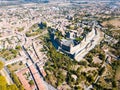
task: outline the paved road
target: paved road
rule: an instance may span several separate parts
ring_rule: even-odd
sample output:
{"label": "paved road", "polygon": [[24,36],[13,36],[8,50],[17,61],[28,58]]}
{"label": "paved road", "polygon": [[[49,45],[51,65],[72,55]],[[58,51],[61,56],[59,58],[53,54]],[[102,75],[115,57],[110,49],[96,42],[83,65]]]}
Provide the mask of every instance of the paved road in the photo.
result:
{"label": "paved road", "polygon": [[[18,36],[19,35],[22,41],[21,44],[23,53],[22,51],[21,56],[22,57],[18,57],[16,58],[5,62],[5,66],[7,66],[7,65],[15,63],[21,61],[26,60],[26,58],[29,58],[28,61],[25,62],[29,65],[30,68],[32,64],[33,67],[31,69],[32,74],[34,71],[38,73],[34,76],[33,77],[35,78],[36,84],[37,84],[39,89],[40,89],[39,84],[40,83],[42,82],[37,83],[39,82],[36,80],[39,80],[40,78],[41,77],[41,78],[42,81],[46,88],[46,89],[43,90],[57,90],[52,86],[48,84],[48,83],[44,81],[42,76],[40,74],[40,73],[37,68],[36,63],[36,61],[35,63],[33,59],[26,49],[26,47],[30,46],[30,44],[31,46],[34,40],[35,39],[40,36],[43,35],[44,35],[48,32],[47,31],[43,31],[41,34],[34,37],[26,37],[25,32],[29,30],[29,27],[33,26],[31,25],[30,24],[28,28],[27,26],[23,32],[16,32],[15,34],[8,36],[0,38],[0,40],[7,38],[9,38],[13,36]],[[34,51],[39,60],[37,61],[40,61],[41,57],[39,57],[35,49],[34,45],[33,44]],[[11,80],[11,77],[10,79],[9,74],[6,75],[8,80]],[[7,82],[10,84],[10,81]],[[33,68],[34,66],[34,70],[32,70]],[[5,71],[8,73],[6,69]],[[31,60],[31,64],[30,62]],[[39,76],[40,76],[39,78],[38,77]]]}
{"label": "paved road", "polygon": [[5,66],[9,65],[10,64],[16,63],[17,62],[22,61],[26,59],[25,57],[18,57],[16,58],[15,58],[11,60],[9,60],[5,62]]}
{"label": "paved road", "polygon": [[0,36],[0,40],[6,39],[7,38],[11,38],[12,36],[16,36],[16,34],[12,34],[12,35],[1,37]]}
{"label": "paved road", "polygon": [[[35,63],[33,59],[27,51],[25,47],[23,46],[22,45],[22,49],[27,57],[28,57],[31,62],[30,64],[28,60],[27,64],[29,68],[30,66],[31,67],[32,64],[32,68],[29,69],[31,70],[31,73],[33,73],[33,69],[32,71],[33,66],[36,73],[37,72],[38,75],[36,76],[33,75],[34,79],[34,82],[36,82],[37,89],[38,88],[39,89],[40,88],[39,85],[40,81],[38,84],[38,81],[36,81],[38,79],[35,78],[39,76],[38,80],[39,79],[40,79],[40,76],[43,83],[44,86],[45,84],[46,89],[42,89],[45,90],[57,90],[55,88],[43,80],[43,78],[37,68],[36,63],[36,61]],[[38,62],[39,61],[41,61],[39,60],[43,57],[39,58]],[[37,52],[36,53],[37,55]]]}

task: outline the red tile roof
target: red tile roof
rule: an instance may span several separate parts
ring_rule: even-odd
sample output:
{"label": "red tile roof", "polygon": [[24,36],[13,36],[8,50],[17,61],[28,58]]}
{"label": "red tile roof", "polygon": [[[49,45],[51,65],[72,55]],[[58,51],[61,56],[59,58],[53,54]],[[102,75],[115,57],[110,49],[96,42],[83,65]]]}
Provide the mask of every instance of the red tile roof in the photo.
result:
{"label": "red tile roof", "polygon": [[37,71],[35,67],[33,66],[35,65],[31,65],[30,68],[31,71],[35,80],[39,90],[47,90],[43,81],[41,77],[40,79],[40,76]]}
{"label": "red tile roof", "polygon": [[26,79],[23,74],[26,72],[30,72],[28,68],[27,68],[25,69],[24,69],[16,73],[19,78],[19,79],[24,87],[25,89],[26,90],[33,90],[35,87],[35,85],[31,86],[30,85],[28,81]]}

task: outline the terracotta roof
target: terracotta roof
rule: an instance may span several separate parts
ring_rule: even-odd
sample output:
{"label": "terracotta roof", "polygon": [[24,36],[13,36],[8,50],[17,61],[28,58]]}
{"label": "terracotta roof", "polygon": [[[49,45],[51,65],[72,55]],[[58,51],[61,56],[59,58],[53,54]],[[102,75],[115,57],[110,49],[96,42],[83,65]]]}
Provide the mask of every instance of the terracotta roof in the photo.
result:
{"label": "terracotta roof", "polygon": [[35,86],[34,84],[32,87],[31,87],[29,83],[26,79],[23,74],[26,72],[30,72],[28,68],[26,68],[22,70],[16,73],[16,74],[21,82],[25,89],[26,90],[34,90]]}
{"label": "terracotta roof", "polygon": [[34,66],[35,65],[32,65],[31,64],[30,69],[36,82],[37,86],[39,90],[47,90],[44,83],[42,79],[38,73],[38,72]]}

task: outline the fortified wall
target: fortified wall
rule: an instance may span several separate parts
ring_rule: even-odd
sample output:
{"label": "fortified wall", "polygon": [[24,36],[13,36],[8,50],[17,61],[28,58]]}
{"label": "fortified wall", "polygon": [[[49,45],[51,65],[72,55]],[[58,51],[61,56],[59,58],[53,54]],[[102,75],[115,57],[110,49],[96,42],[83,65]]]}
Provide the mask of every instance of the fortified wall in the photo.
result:
{"label": "fortified wall", "polygon": [[70,51],[71,55],[72,54],[78,55],[76,54],[78,53],[83,49],[84,49],[89,42],[92,42],[90,41],[94,38],[95,34],[95,29],[93,28],[91,32],[87,34],[89,35],[85,36],[87,37],[83,39],[80,44],[79,44],[75,46],[71,46]]}
{"label": "fortified wall", "polygon": [[89,32],[85,38],[81,41],[82,42],[76,45],[69,44],[69,46],[63,44],[61,40],[57,39],[55,35],[53,34],[54,37],[52,41],[55,47],[56,46],[59,48],[56,48],[63,52],[68,54],[69,55],[73,57],[71,58],[76,58],[74,59],[79,58],[80,54],[86,49],[87,49],[88,46],[93,42],[95,37],[97,34],[97,29],[96,31],[94,24],[93,27],[91,31],[92,32]]}

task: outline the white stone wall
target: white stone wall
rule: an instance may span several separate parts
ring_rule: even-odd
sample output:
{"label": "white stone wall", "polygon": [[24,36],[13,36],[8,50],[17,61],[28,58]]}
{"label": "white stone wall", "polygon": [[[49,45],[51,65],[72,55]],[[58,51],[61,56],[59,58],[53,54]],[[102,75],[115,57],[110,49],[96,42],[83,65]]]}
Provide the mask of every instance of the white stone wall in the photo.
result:
{"label": "white stone wall", "polygon": [[100,37],[101,39],[100,35],[100,31],[97,31],[97,34],[92,34],[91,39],[93,37],[94,42],[93,40],[92,45],[91,42],[88,42],[84,49],[83,48],[80,52],[76,53],[75,57],[74,58],[78,61],[79,61],[84,58],[85,55],[91,50],[96,46],[94,45],[97,45],[100,41]]}
{"label": "white stone wall", "polygon": [[86,47],[88,43],[92,42],[91,41],[95,36],[95,29],[93,28],[91,32],[87,34],[89,35],[86,36],[86,41],[84,37],[83,41],[81,41],[81,43],[73,47],[71,47],[70,53],[73,54],[75,54],[76,55]]}
{"label": "white stone wall", "polygon": [[71,46],[70,51],[71,54],[73,54],[80,48],[80,44],[77,45],[73,47],[74,46]]}

